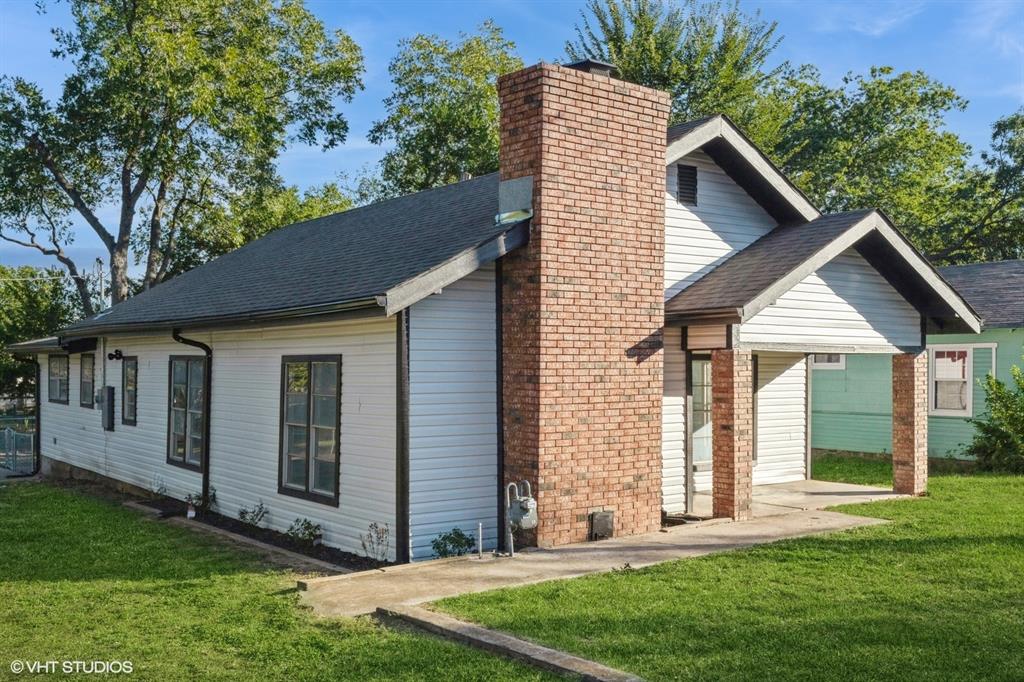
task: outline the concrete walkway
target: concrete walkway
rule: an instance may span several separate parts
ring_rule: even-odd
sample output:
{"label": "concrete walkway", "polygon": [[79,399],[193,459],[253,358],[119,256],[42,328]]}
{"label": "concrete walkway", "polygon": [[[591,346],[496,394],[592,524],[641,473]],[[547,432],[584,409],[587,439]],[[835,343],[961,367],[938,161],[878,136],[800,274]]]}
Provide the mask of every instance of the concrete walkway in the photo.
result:
{"label": "concrete walkway", "polygon": [[814,485],[809,485],[801,497],[798,490],[777,490],[770,493],[779,497],[773,502],[762,502],[777,508],[776,515],[761,515],[748,521],[711,520],[668,528],[656,533],[521,552],[513,559],[487,555],[482,559],[464,557],[397,566],[388,569],[300,581],[302,600],[318,614],[325,616],[354,616],[372,613],[379,607],[411,606],[461,594],[582,576],[629,566],[637,568],[671,560],[700,556],[796,537],[886,523],[881,520],[813,509],[806,510],[791,506],[801,501],[820,500],[821,506],[844,502],[858,502],[893,496],[892,492],[875,488],[826,484],[834,489],[832,494],[816,496]]}
{"label": "concrete walkway", "polygon": [[[807,510],[820,509],[839,505],[869,502],[903,497],[890,489],[859,485],[815,480],[802,480],[796,482],[754,486],[752,497],[752,513],[755,518],[773,516]],[[711,492],[697,492],[694,496],[694,515],[710,519],[712,511]]]}

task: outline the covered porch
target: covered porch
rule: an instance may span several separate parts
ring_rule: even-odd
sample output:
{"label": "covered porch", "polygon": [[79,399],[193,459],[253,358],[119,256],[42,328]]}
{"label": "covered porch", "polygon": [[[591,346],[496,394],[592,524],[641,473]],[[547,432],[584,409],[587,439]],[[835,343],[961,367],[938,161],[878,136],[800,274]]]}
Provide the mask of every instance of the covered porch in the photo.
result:
{"label": "covered porch", "polygon": [[[663,504],[667,516],[682,514],[739,520],[898,495],[922,495],[927,485],[928,368],[924,334],[936,330],[977,332],[981,321],[959,295],[911,248],[880,213],[862,212],[825,217],[803,225],[778,228],[722,262],[666,303]],[[860,352],[892,357],[892,448],[894,483],[892,491],[810,481],[811,357]]]}

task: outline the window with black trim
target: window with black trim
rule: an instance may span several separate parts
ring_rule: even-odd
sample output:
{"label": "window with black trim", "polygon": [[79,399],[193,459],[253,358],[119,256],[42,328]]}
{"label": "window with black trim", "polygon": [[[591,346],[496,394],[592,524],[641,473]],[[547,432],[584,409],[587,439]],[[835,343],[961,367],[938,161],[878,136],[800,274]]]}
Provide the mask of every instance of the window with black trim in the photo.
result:
{"label": "window with black trim", "polygon": [[336,505],[338,501],[340,456],[339,437],[340,431],[341,375],[342,359],[340,355],[318,355],[314,356],[286,356],[282,358],[279,492]]}
{"label": "window with black trim", "polygon": [[684,204],[697,205],[697,167],[691,165],[677,164],[677,201]]}
{"label": "window with black trim", "polygon": [[80,406],[92,409],[94,406],[94,388],[95,358],[94,354],[88,353],[80,356]]}
{"label": "window with black trim", "polygon": [[122,362],[122,425],[137,425],[137,396],[138,374],[138,358],[131,356],[125,356]]}
{"label": "window with black trim", "polygon": [[199,470],[203,463],[203,454],[206,448],[205,413],[206,359],[202,356],[172,356],[170,360],[169,377],[170,387],[169,391],[168,462],[174,464]]}
{"label": "window with black trim", "polygon": [[50,355],[48,358],[48,401],[52,403],[68,404],[69,380],[69,357],[66,355]]}

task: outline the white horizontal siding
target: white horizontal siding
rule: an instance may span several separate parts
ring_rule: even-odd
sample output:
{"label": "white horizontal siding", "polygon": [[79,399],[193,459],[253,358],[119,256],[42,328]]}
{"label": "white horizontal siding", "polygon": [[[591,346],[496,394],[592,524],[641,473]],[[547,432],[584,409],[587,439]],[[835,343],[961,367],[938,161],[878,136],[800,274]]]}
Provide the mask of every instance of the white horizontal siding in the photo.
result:
{"label": "white horizontal siding", "polygon": [[806,360],[802,353],[757,353],[758,365],[757,421],[757,460],[753,472],[754,485],[797,481],[805,478],[806,438]]}
{"label": "white horizontal siding", "polygon": [[[261,500],[269,511],[264,524],[282,532],[297,518],[307,518],[323,527],[325,544],[362,554],[360,536],[372,521],[390,526],[392,534],[390,557],[394,559],[396,427],[396,324],[394,319],[376,319],[185,336],[213,345],[211,444],[211,486],[216,489],[219,513],[235,517],[240,507],[251,507]],[[99,406],[94,410],[78,407],[79,361],[72,355],[69,406],[46,403],[45,356],[41,356],[43,367],[42,454],[147,489],[164,488],[167,494],[178,499],[201,492],[201,474],[166,463],[169,356],[202,354],[165,336],[121,337],[103,339],[97,353],[97,386],[102,386],[104,364],[107,384],[115,387],[115,432],[103,432]],[[278,474],[281,366],[282,355],[342,354],[340,504],[336,507],[278,494]],[[105,360],[107,349],[139,357],[138,419],[135,427],[120,424],[121,362]]]}
{"label": "white horizontal siding", "polygon": [[742,249],[772,229],[777,224],[755,201],[703,152],[694,152],[677,162],[697,166],[697,206],[683,205],[676,200],[677,184],[676,162],[668,166],[666,176],[666,228],[665,279],[666,299],[670,298],[708,272],[738,250]]}
{"label": "white horizontal siding", "polygon": [[484,525],[484,548],[495,548],[499,532],[497,518],[498,486],[497,445],[496,285],[494,266],[486,266],[448,287],[443,292],[420,301],[410,308],[409,389],[409,465],[411,558],[419,559],[432,557],[431,541],[440,534],[459,527],[468,535],[476,536],[478,522]]}
{"label": "white horizontal siding", "polygon": [[802,344],[801,350],[813,350],[815,346],[855,346],[862,351],[893,352],[899,347],[920,346],[920,315],[870,264],[851,248],[807,277],[741,326],[738,336],[742,345],[756,348],[758,344]]}
{"label": "white horizontal siding", "polygon": [[[265,524],[282,532],[299,517],[322,525],[325,543],[357,554],[363,554],[361,535],[367,533],[369,523],[388,524],[391,536],[389,558],[395,559],[396,443],[397,396],[396,391],[397,324],[393,318],[374,319],[212,334],[213,368],[211,439],[211,486],[216,488],[220,513],[235,517],[240,507],[251,507],[262,500],[269,510]],[[341,354],[342,362],[339,507],[335,507],[278,493],[281,371],[282,355]]]}
{"label": "white horizontal siding", "polygon": [[[69,405],[48,403],[47,356],[40,356],[42,371],[41,454],[148,490],[165,489],[168,494],[179,499],[201,492],[201,474],[166,463],[166,449],[168,382],[168,356],[193,354],[195,349],[176,343],[169,337],[116,337],[100,341],[95,352],[95,383],[98,390],[105,385],[114,387],[114,431],[108,432],[102,429],[102,406],[97,402],[94,409],[80,407],[80,354],[71,355],[69,365]],[[121,422],[122,399],[121,378],[123,362],[106,360],[106,354],[119,349],[124,355],[138,358],[137,425],[126,425]]]}
{"label": "white horizontal siding", "polygon": [[686,475],[685,449],[686,439],[685,412],[685,354],[681,349],[681,330],[677,328],[665,328],[665,340],[662,427],[662,508],[667,513],[680,513],[685,511]]}

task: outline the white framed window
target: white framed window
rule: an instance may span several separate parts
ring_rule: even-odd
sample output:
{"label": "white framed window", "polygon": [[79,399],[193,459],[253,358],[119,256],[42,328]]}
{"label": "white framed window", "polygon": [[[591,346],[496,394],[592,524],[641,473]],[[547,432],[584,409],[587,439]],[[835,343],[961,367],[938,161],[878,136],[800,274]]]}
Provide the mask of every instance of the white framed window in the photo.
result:
{"label": "white framed window", "polygon": [[973,345],[937,345],[928,347],[929,371],[929,414],[936,416],[969,417],[973,416]]}
{"label": "white framed window", "polygon": [[810,355],[811,368],[818,370],[845,370],[846,366],[846,356],[843,354],[827,353],[827,354],[816,353]]}

